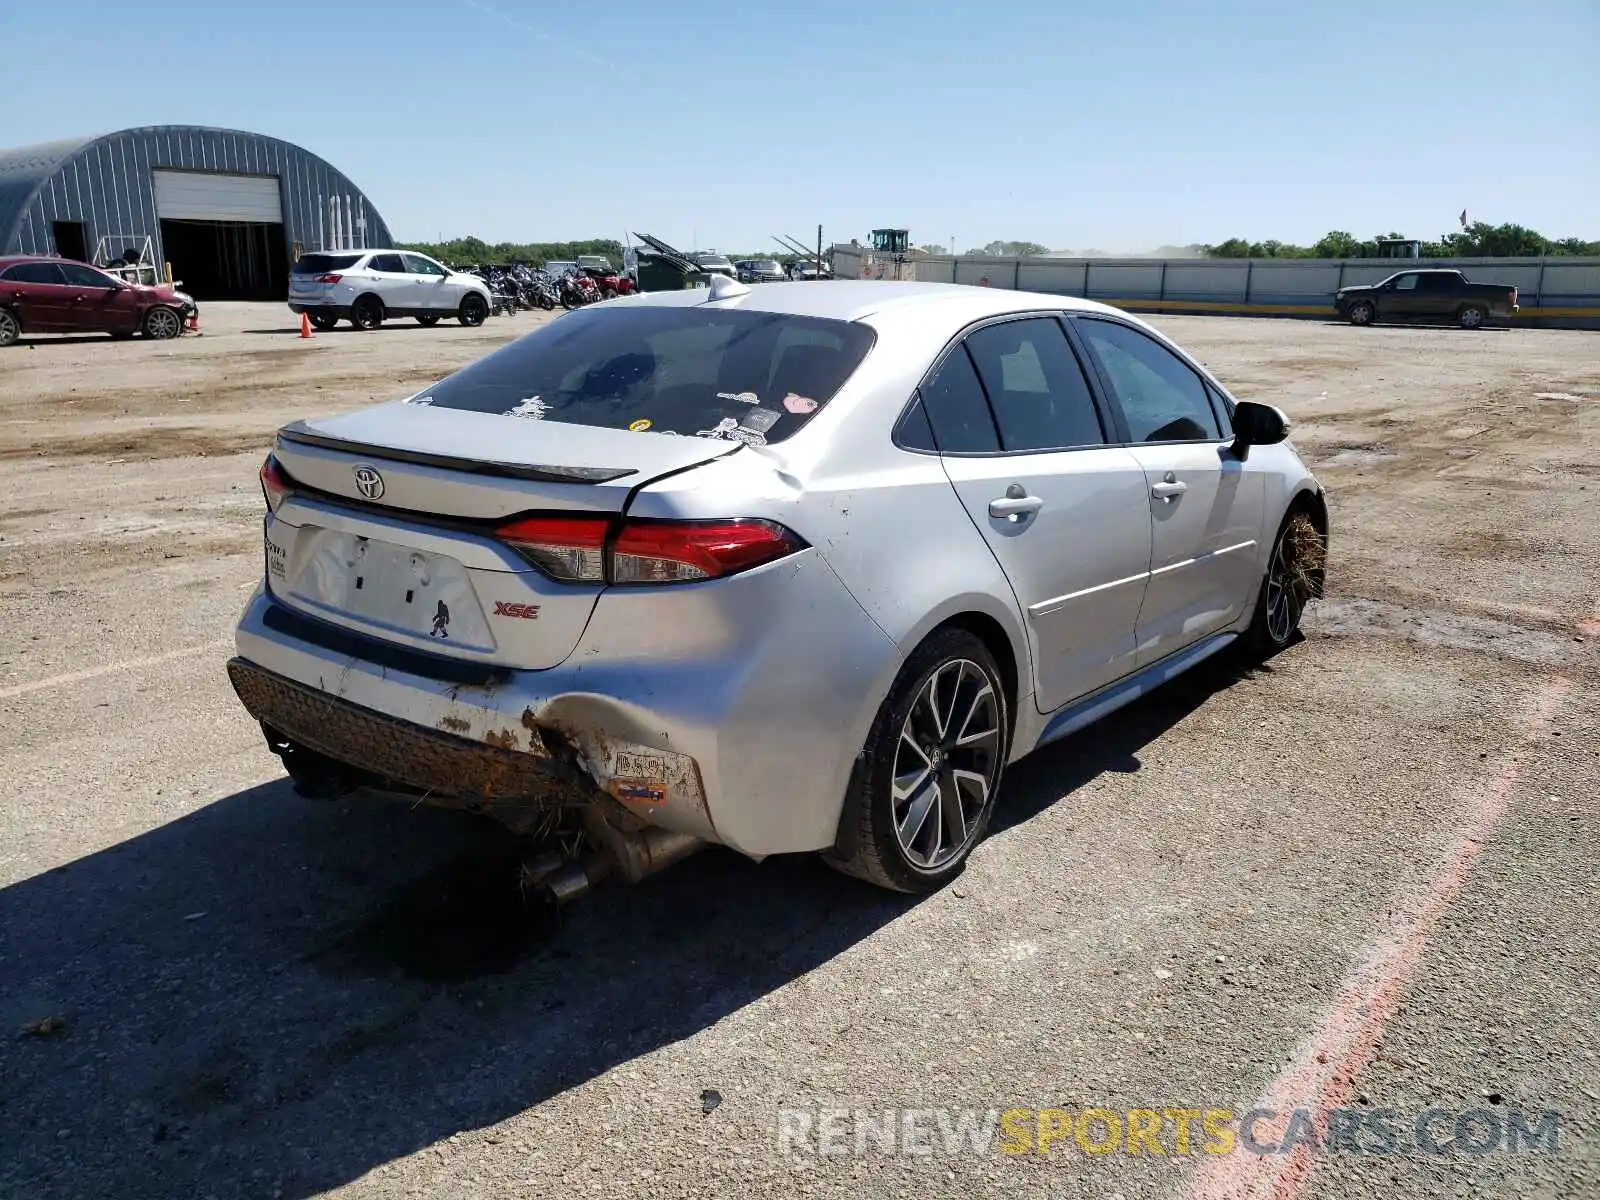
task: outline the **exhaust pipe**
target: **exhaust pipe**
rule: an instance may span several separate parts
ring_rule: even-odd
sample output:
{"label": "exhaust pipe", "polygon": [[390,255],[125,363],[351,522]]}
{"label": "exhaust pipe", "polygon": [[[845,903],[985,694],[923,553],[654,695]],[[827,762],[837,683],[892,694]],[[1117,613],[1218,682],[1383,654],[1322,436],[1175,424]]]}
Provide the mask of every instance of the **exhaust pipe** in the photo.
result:
{"label": "exhaust pipe", "polygon": [[[597,851],[584,859],[563,859],[553,851],[543,852],[522,866],[524,885],[540,888],[558,905],[564,906],[578,899],[607,877],[614,874],[629,884],[637,883],[689,856],[706,843],[694,836],[640,824],[636,818],[614,801],[599,801],[584,812],[585,830]],[[622,827],[624,821],[635,828]]]}

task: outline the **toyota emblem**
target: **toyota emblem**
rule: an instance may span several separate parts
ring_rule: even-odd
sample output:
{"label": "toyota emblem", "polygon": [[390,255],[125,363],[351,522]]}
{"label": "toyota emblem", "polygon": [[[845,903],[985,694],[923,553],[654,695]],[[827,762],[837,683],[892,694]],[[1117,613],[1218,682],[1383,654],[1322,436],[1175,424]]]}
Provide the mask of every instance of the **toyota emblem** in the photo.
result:
{"label": "toyota emblem", "polygon": [[357,488],[363,497],[370,500],[380,499],[384,495],[385,485],[382,476],[374,467],[362,464],[352,469]]}

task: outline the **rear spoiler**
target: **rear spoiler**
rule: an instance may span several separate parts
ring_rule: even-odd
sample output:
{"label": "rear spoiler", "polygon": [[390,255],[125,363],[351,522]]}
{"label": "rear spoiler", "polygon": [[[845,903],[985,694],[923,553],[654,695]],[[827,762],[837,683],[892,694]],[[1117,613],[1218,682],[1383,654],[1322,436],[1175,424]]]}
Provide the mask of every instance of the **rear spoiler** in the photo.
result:
{"label": "rear spoiler", "polygon": [[384,446],[334,437],[316,432],[303,421],[296,421],[278,430],[279,441],[356,454],[360,456],[441,468],[465,473],[542,482],[602,484],[637,474],[637,468],[589,467],[509,463],[490,460],[471,459]]}

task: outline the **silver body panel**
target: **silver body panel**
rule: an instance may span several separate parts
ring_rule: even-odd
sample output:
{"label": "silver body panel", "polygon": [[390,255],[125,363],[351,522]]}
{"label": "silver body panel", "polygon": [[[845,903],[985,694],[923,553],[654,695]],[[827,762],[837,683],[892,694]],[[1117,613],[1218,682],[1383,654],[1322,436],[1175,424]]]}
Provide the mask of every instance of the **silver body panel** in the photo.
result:
{"label": "silver body panel", "polygon": [[[980,618],[1016,666],[1011,759],[1200,659],[1248,625],[1275,531],[1297,494],[1321,490],[1289,443],[1255,447],[1241,464],[1222,441],[957,457],[899,448],[892,432],[930,367],[967,326],[1005,312],[1115,313],[1092,302],[972,288],[849,282],[766,285],[722,304],[866,322],[877,342],[838,392],[793,436],[765,447],[488,415],[401,402],[308,425],[324,446],[280,439],[277,452],[292,476],[324,494],[291,498],[265,523],[269,574],[238,625],[237,652],[251,663],[374,712],[491,744],[534,745],[533,727],[560,729],[602,787],[645,766],[671,783],[664,801],[634,809],[645,821],[760,856],[831,846],[854,763],[903,660],[933,629],[953,619]],[[532,509],[666,519],[765,518],[800,534],[808,548],[762,567],[707,582],[625,587],[555,583],[481,528],[455,529],[414,514],[497,520]],[[267,625],[273,604],[384,643],[505,669],[491,684],[451,684],[318,645]],[[357,536],[375,541],[388,600],[355,603],[340,571]],[[459,469],[448,462],[619,469],[629,473],[594,483],[511,477]],[[424,604],[453,596],[450,639],[431,637],[427,622],[397,606],[408,570],[428,573]],[[989,505],[1015,483],[1045,503],[1029,521],[990,516]],[[704,290],[623,298],[605,308],[707,304]],[[355,468],[376,461],[386,484],[376,501],[357,490]],[[538,606],[537,620],[496,620],[499,604]],[[1188,487],[1173,499],[1151,493],[1169,472]],[[419,462],[382,459],[385,447],[431,459]]]}

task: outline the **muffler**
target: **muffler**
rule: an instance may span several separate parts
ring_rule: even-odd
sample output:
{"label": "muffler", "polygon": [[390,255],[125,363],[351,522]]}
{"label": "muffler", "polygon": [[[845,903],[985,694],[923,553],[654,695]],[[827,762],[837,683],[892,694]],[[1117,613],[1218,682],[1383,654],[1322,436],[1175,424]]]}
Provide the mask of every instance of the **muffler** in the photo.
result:
{"label": "muffler", "polygon": [[607,796],[584,809],[584,831],[595,852],[581,859],[563,859],[553,851],[546,851],[523,865],[524,885],[542,888],[558,905],[569,905],[607,877],[615,876],[632,885],[688,857],[706,844],[700,838],[644,824],[617,802]]}

